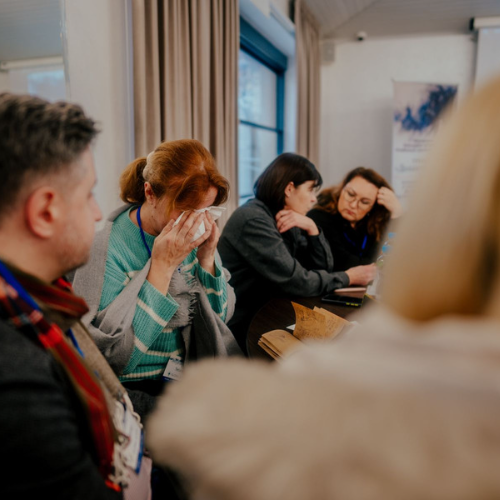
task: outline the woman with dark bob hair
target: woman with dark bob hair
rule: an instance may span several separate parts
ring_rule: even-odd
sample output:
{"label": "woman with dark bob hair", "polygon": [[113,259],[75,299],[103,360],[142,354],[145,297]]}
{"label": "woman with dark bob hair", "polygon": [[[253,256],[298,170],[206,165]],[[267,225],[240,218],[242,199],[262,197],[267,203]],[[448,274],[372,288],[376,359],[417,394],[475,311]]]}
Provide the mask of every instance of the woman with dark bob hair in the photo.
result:
{"label": "woman with dark bob hair", "polygon": [[313,220],[305,215],[316,201],[315,191],[322,185],[322,177],[310,161],[294,153],[284,153],[277,157],[258,178],[254,187],[255,198],[250,200],[233,213],[222,232],[218,247],[222,259],[231,274],[230,284],[234,287],[237,299],[235,313],[229,325],[240,346],[245,349],[246,333],[252,317],[257,310],[272,297],[283,295],[316,296],[352,284],[367,285],[373,278],[375,273],[374,266],[361,266],[337,273],[333,272],[333,258],[327,241]]}
{"label": "woman with dark bob hair", "polygon": [[381,240],[387,230],[390,220],[400,216],[402,208],[394,192],[388,182],[380,175],[372,169],[359,167],[349,172],[340,185],[323,190],[318,196],[318,203],[307,215],[322,229],[331,249],[334,259],[334,271],[344,271],[354,266],[367,265],[375,261]]}

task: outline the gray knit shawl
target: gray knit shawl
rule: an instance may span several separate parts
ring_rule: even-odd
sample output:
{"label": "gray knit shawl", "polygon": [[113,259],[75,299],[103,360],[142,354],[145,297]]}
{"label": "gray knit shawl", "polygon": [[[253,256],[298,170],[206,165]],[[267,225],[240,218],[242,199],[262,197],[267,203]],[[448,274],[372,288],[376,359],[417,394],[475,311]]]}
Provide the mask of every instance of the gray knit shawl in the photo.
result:
{"label": "gray knit shawl", "polygon": [[[138,295],[150,269],[151,258],[146,264],[132,279],[112,303],[102,311],[98,311],[103,286],[110,233],[114,220],[131,205],[124,205],[112,212],[106,220],[103,228],[96,235],[88,263],[76,271],[73,278],[73,286],[75,293],[83,297],[91,309],[82,319],[97,345],[116,373],[120,374],[128,363],[134,347],[134,333],[132,324],[135,313]],[[174,272],[168,291],[180,307],[167,325],[172,328],[180,328],[186,349],[186,362],[202,358],[235,355],[241,355],[241,351],[228,327],[213,310],[197,276],[187,282],[183,274]],[[227,283],[227,322],[234,313],[235,300],[234,289]],[[227,281],[229,281],[229,273],[224,269]]]}

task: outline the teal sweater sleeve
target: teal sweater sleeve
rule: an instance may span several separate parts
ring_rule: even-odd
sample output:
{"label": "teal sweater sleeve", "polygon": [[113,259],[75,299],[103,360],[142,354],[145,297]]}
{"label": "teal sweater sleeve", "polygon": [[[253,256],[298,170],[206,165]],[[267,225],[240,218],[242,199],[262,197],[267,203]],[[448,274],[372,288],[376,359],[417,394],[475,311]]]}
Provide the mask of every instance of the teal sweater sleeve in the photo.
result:
{"label": "teal sweater sleeve", "polygon": [[[129,373],[134,370],[143,355],[152,345],[164,329],[179,307],[177,303],[169,294],[165,296],[146,280],[142,286],[135,305],[135,312],[133,322],[133,326],[135,337],[134,341],[137,348],[133,350],[132,356],[124,372]],[[126,286],[133,276],[133,271],[126,272],[121,265],[117,256],[110,252],[107,257],[105,276],[99,309],[104,309],[115,299]]]}
{"label": "teal sweater sleeve", "polygon": [[197,276],[201,283],[211,306],[215,313],[224,321],[226,320],[227,310],[227,283],[225,275],[223,271],[221,262],[216,257],[215,262],[215,276],[206,271],[200,264],[196,256],[196,248],[184,262],[184,270],[190,272],[193,276]]}

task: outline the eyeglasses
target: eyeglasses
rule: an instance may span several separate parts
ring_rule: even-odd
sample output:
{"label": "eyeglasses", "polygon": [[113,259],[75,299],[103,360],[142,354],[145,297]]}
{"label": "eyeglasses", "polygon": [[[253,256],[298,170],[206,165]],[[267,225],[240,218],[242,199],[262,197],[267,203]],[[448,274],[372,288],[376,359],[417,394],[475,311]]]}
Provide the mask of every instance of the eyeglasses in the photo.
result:
{"label": "eyeglasses", "polygon": [[345,200],[349,203],[355,202],[358,207],[362,209],[370,209],[374,205],[374,201],[369,200],[357,197],[355,192],[353,190],[344,187],[342,191]]}

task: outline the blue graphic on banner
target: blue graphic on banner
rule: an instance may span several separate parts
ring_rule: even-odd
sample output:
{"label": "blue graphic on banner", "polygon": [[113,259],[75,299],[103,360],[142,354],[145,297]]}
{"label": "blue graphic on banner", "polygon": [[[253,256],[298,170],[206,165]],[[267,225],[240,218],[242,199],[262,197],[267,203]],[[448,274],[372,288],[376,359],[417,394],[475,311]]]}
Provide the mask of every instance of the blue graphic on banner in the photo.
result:
{"label": "blue graphic on banner", "polygon": [[457,86],[449,86],[437,85],[436,87],[429,90],[427,99],[421,104],[415,114],[411,108],[407,105],[405,115],[396,111],[394,118],[394,122],[401,122],[402,129],[410,131],[410,130],[421,131],[432,125],[443,110],[454,98],[457,92]]}

